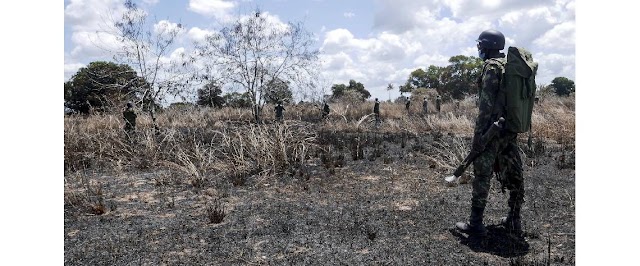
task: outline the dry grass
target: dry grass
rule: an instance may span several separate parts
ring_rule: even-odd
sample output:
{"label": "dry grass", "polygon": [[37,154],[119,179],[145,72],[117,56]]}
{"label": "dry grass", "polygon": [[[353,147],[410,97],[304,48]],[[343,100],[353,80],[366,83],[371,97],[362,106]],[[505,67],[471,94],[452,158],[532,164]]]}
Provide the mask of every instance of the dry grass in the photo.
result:
{"label": "dry grass", "polygon": [[[139,113],[135,138],[128,140],[122,129],[123,122],[120,114],[97,115],[88,117],[76,116],[64,117],[64,165],[67,172],[89,169],[106,169],[120,171],[129,168],[139,169],[158,168],[178,171],[188,176],[193,185],[200,185],[213,172],[223,172],[236,177],[258,174],[265,176],[293,172],[317,148],[316,137],[319,132],[383,132],[418,136],[427,132],[443,132],[462,137],[471,137],[477,110],[474,99],[468,98],[459,103],[445,102],[440,113],[435,113],[432,109],[428,115],[421,114],[421,106],[414,105],[409,115],[402,104],[381,102],[381,123],[377,128],[372,114],[373,102],[331,104],[331,114],[322,121],[320,107],[309,103],[287,106],[284,123],[274,123],[272,106],[266,105],[263,111],[264,124],[253,124],[250,109],[228,108],[217,109],[201,108],[170,109],[157,114],[157,122],[162,131],[155,133],[148,113]],[[564,97],[546,97],[534,108],[533,121],[533,134],[538,141],[551,141],[559,144],[572,143],[575,137],[575,99]]]}

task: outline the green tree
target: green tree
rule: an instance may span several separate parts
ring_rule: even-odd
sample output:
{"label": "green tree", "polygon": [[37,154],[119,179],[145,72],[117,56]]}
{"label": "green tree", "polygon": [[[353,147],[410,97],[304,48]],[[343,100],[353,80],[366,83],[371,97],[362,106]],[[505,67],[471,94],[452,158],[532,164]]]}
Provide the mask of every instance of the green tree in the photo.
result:
{"label": "green tree", "polygon": [[567,96],[574,92],[575,92],[575,82],[565,77],[557,77],[552,80],[550,86],[555,89],[555,93],[560,96]]}
{"label": "green tree", "polygon": [[417,88],[425,88],[426,86],[427,73],[421,68],[419,68],[411,72],[406,82],[401,91],[402,92],[410,92]]}
{"label": "green tree", "polygon": [[144,87],[146,83],[143,78],[139,77],[133,69],[128,65],[102,61],[90,62],[88,66],[80,68],[77,73],[73,75],[71,79],[64,84],[64,106],[73,112],[78,113],[88,114],[90,110],[93,112],[104,112],[122,108],[127,101],[140,101],[141,95],[136,94],[138,88]]}
{"label": "green tree", "polygon": [[331,86],[332,94],[332,98],[334,99],[338,99],[344,96],[345,91],[347,86],[343,84],[335,84]]}
{"label": "green tree", "polygon": [[477,79],[481,74],[483,63],[482,59],[472,56],[468,57],[463,55],[458,55],[450,58],[449,61],[449,65],[443,69],[440,77],[441,85],[438,92],[446,98],[463,99],[467,94],[477,93],[478,89]]}
{"label": "green tree", "polygon": [[352,92],[357,93],[358,97],[363,101],[371,97],[370,91],[366,90],[363,84],[354,80],[350,80],[348,85],[342,84],[335,84],[331,87],[333,95],[332,96],[333,99],[339,99],[346,95],[348,92]]}
{"label": "green tree", "polygon": [[403,86],[400,86],[400,93],[409,93],[413,92],[416,88],[428,88],[438,90],[441,86],[441,76],[445,68],[440,67],[431,65],[427,69],[425,72],[421,67],[411,72],[407,80]]}
{"label": "green tree", "polygon": [[225,103],[225,99],[221,96],[222,90],[219,84],[215,82],[211,82],[206,84],[203,88],[197,90],[197,99],[196,104],[200,106],[218,107],[218,108],[222,107]]}
{"label": "green tree", "polygon": [[440,89],[441,85],[441,76],[445,68],[432,65],[430,65],[427,70],[426,73],[424,88],[428,88],[437,90]]}
{"label": "green tree", "polygon": [[265,103],[270,104],[275,104],[279,101],[287,102],[291,102],[293,98],[293,94],[289,87],[290,82],[277,78],[267,85],[267,90],[263,93]]}
{"label": "green tree", "polygon": [[246,91],[245,93],[231,92],[233,93],[228,93],[223,96],[224,99],[227,105],[228,106],[236,108],[248,108],[252,106],[252,100],[250,95]]}

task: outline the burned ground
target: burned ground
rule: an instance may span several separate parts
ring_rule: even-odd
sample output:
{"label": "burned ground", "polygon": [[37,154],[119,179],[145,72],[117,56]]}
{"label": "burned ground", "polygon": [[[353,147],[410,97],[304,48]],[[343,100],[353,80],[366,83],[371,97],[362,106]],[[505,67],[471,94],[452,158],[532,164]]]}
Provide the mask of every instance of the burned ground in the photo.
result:
{"label": "burned ground", "polygon": [[494,178],[485,216],[490,235],[483,241],[472,240],[452,229],[454,223],[469,218],[471,187],[469,183],[449,188],[442,178],[452,172],[451,158],[460,156],[469,140],[450,134],[431,132],[427,134],[344,133],[318,132],[317,147],[300,164],[277,175],[256,171],[246,174],[239,183],[224,172],[210,171],[198,176],[197,182],[184,172],[159,169],[110,171],[101,169],[75,171],[65,174],[64,259],[68,265],[412,265],[575,265],[575,172],[566,145],[540,141],[535,143],[536,153],[528,152],[524,140],[522,144],[525,166],[526,201],[523,207],[524,238],[512,236],[497,225],[500,217],[506,214],[508,193],[502,194]]}

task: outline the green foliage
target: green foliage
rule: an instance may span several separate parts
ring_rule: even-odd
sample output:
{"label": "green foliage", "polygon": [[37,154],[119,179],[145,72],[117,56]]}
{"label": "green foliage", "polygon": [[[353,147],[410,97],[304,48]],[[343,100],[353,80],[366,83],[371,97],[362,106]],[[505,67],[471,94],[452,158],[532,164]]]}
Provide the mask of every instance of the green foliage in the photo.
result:
{"label": "green foliage", "polygon": [[462,99],[467,94],[477,93],[477,80],[482,69],[483,61],[479,58],[471,56],[458,55],[450,58],[448,67],[441,67],[430,65],[425,72],[421,67],[412,71],[404,85],[400,86],[400,92],[403,93],[407,92],[412,93],[419,88],[433,89],[437,91],[446,98],[451,98]]}
{"label": "green foliage", "polygon": [[552,80],[552,81],[550,86],[555,89],[555,93],[560,96],[567,96],[575,92],[575,82],[565,77],[557,77]]}
{"label": "green foliage", "polygon": [[463,55],[458,55],[450,58],[449,61],[450,64],[442,70],[440,77],[440,83],[441,85],[438,91],[444,98],[462,99],[467,95],[477,93],[478,91],[478,86],[477,81],[482,72],[483,61],[479,58],[472,56],[468,57]]}
{"label": "green foliage", "polygon": [[267,90],[265,91],[263,96],[266,104],[276,104],[278,101],[289,102],[293,99],[293,94],[289,87],[290,82],[282,80],[276,77],[271,83],[267,84]]}
{"label": "green foliage", "polygon": [[114,108],[121,108],[128,101],[139,101],[141,97],[138,92],[139,88],[144,88],[147,84],[143,78],[138,77],[136,73],[130,66],[123,64],[116,64],[111,62],[97,61],[91,63],[86,67],[80,68],[76,74],[68,81],[64,85],[64,106],[73,112],[87,114],[91,111],[94,112],[102,112],[109,111]]}
{"label": "green foliage", "polygon": [[225,99],[221,96],[222,92],[221,88],[216,82],[211,82],[207,84],[202,88],[197,90],[197,100],[196,104],[200,106],[218,107],[218,108],[222,107],[225,103]]}
{"label": "green foliage", "polygon": [[248,108],[252,106],[252,99],[248,92],[243,93],[233,92],[232,93],[228,93],[223,96],[224,99],[228,106],[236,108]]}
{"label": "green foliage", "polygon": [[411,72],[404,86],[400,86],[400,93],[408,92],[412,92],[418,88],[428,88],[438,90],[441,86],[441,82],[440,78],[445,68],[432,65],[431,64],[425,72],[421,67]]}
{"label": "green foliage", "polygon": [[347,94],[356,93],[357,96],[362,102],[371,97],[370,91],[366,90],[363,84],[354,80],[350,80],[348,85],[340,84],[335,84],[331,87],[332,91],[332,98],[335,100],[339,99],[347,95]]}

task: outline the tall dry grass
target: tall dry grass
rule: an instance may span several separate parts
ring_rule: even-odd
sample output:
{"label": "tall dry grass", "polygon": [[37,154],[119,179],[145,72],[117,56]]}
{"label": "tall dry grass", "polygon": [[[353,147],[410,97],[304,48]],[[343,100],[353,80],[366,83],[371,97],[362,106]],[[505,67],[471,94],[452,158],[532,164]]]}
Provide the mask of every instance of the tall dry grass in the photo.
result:
{"label": "tall dry grass", "polygon": [[[124,135],[122,114],[108,114],[88,116],[65,116],[64,121],[64,166],[67,171],[98,168],[118,171],[130,168],[140,169],[163,168],[182,173],[198,183],[215,173],[224,173],[239,177],[259,173],[266,175],[284,173],[294,171],[317,145],[317,132],[378,132],[417,135],[427,132],[451,133],[459,137],[471,137],[477,110],[474,98],[468,98],[457,103],[444,102],[440,113],[435,112],[434,104],[430,103],[429,114],[423,114],[421,104],[414,104],[408,114],[404,104],[381,102],[381,123],[376,126],[372,102],[356,103],[331,103],[331,114],[325,119],[321,119],[321,107],[310,103],[286,106],[284,123],[274,122],[273,106],[266,105],[263,111],[263,124],[255,124],[250,109],[232,108],[186,108],[166,110],[157,114],[157,121],[160,131],[154,131],[150,116],[144,112],[138,115],[136,136],[130,140]],[[534,108],[532,125],[534,137],[542,141],[551,141],[559,143],[572,142],[575,138],[575,99],[571,97],[553,97],[544,97]]]}

